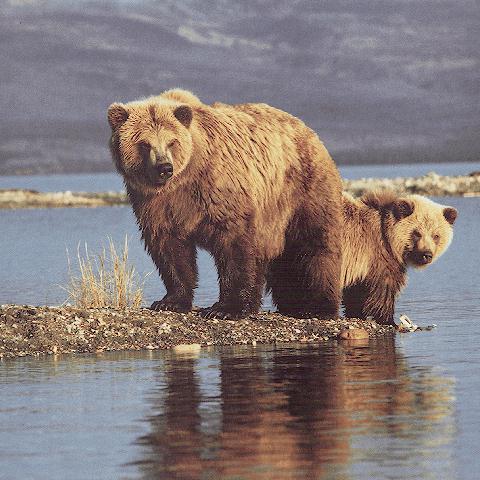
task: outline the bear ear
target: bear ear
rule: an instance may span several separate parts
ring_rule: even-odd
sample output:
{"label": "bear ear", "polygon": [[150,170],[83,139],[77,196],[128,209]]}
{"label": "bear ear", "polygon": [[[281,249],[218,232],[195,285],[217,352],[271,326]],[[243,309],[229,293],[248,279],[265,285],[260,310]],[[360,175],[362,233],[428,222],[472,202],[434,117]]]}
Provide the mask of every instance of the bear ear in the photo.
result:
{"label": "bear ear", "polygon": [[360,199],[364,204],[371,208],[379,211],[386,208],[388,209],[392,204],[399,196],[390,190],[375,190],[364,193]]}
{"label": "bear ear", "polygon": [[107,115],[109,123],[112,129],[115,130],[123,124],[127,119],[129,114],[126,108],[123,104],[119,103],[112,103],[108,109]]}
{"label": "bear ear", "polygon": [[404,199],[399,199],[392,203],[391,207],[394,217],[398,220],[407,217],[413,213],[414,209],[414,205],[411,201]]}
{"label": "bear ear", "polygon": [[181,105],[175,109],[173,113],[177,120],[183,125],[188,129],[190,125],[193,117],[193,112],[191,108],[189,106],[185,105]]}
{"label": "bear ear", "polygon": [[446,207],[443,211],[444,218],[445,218],[447,222],[451,225],[453,225],[457,217],[458,212],[457,211],[455,208],[451,207]]}

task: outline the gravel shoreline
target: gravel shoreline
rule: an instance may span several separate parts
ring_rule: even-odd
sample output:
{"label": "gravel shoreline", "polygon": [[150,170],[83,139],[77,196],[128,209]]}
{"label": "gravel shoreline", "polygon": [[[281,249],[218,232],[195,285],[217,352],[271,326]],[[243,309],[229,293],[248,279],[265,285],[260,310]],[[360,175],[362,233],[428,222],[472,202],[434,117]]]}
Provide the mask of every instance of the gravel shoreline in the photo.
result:
{"label": "gravel shoreline", "polygon": [[61,192],[40,192],[35,190],[23,189],[0,189],[0,209],[39,208],[91,207],[111,206],[118,205],[127,204],[128,200],[125,192],[73,192],[69,191]]}
{"label": "gravel shoreline", "polygon": [[464,176],[441,176],[433,172],[421,177],[413,177],[386,179],[366,178],[355,180],[343,180],[344,189],[356,197],[361,195],[365,192],[375,189],[390,189],[401,195],[404,194],[417,194],[429,196],[480,196],[480,170]]}
{"label": "gravel shoreline", "polygon": [[[433,172],[421,177],[417,177],[386,179],[367,178],[355,180],[344,180],[344,189],[356,197],[367,191],[374,189],[391,189],[400,194],[413,193],[430,196],[480,196],[480,172],[473,172],[469,175],[463,176],[439,176]],[[127,204],[128,202],[125,192],[40,192],[35,190],[17,189],[0,189],[0,209],[35,208],[90,207],[109,206]]]}
{"label": "gravel shoreline", "polygon": [[183,349],[186,344],[198,348],[202,346],[221,345],[302,342],[316,344],[345,336],[344,332],[353,333],[360,329],[370,337],[395,334],[395,327],[379,325],[372,321],[353,319],[321,320],[316,318],[300,319],[285,317],[277,313],[263,312],[241,320],[204,319],[195,312],[185,314],[170,312],[156,312],[145,308],[120,310],[110,308],[92,309],[80,309],[68,306],[63,307],[2,305],[0,309],[0,359],[31,355],[73,353],[90,353],[121,350],[151,350],[176,348]]}

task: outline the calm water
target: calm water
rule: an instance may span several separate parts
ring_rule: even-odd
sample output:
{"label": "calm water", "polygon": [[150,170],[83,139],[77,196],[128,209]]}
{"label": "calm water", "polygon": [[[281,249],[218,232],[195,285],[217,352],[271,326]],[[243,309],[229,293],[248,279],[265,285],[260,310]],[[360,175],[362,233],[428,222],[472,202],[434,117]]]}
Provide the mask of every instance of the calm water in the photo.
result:
{"label": "calm water", "polygon": [[[19,176],[0,176],[0,188],[27,188],[42,191],[63,191],[67,190],[76,191],[118,191],[123,189],[123,184],[120,176],[114,173],[98,173],[97,174],[51,175]],[[378,165],[339,166],[342,177],[349,179],[356,179],[365,177],[386,178],[421,176],[433,171],[440,175],[465,175],[480,169],[480,162],[458,162],[454,163],[422,163],[418,164]]]}
{"label": "calm water", "polygon": [[[476,479],[480,466],[478,447],[480,424],[477,401],[480,384],[479,369],[480,273],[478,268],[480,225],[480,199],[444,198],[438,200],[456,207],[460,213],[451,249],[435,264],[423,272],[411,272],[409,285],[398,304],[397,314],[405,312],[418,324],[438,324],[432,332],[399,335],[354,348],[333,343],[311,347],[301,345],[203,349],[198,358],[178,357],[168,352],[121,353],[24,359],[0,362],[0,479],[34,478],[57,479],[179,478],[260,479],[281,478],[304,479]],[[153,270],[152,262],[144,252],[129,207],[112,208],[0,211],[1,290],[0,303],[56,304],[65,300],[67,294],[59,287],[66,282],[66,247],[74,258],[79,242],[87,242],[91,252],[98,251],[108,234],[118,243],[129,234],[131,259],[141,273]],[[203,306],[216,300],[216,276],[207,254],[200,254],[200,283],[195,302]],[[94,182],[81,176],[50,180],[26,177],[21,180],[38,189],[67,189]],[[146,280],[146,303],[160,297],[164,291],[155,273]],[[119,189],[119,183],[106,187],[114,177],[106,174],[92,190]]]}
{"label": "calm water", "polygon": [[457,445],[462,429],[462,405],[456,398],[459,387],[454,376],[423,351],[419,334],[406,340],[413,349],[422,351],[421,355],[410,356],[391,338],[371,342],[368,347],[343,346],[331,343],[320,348],[297,345],[230,348],[203,350],[198,359],[167,353],[120,353],[104,355],[20,360],[5,362],[0,370],[2,397],[0,408],[0,478],[71,479],[111,478],[262,479],[384,479],[439,479],[468,478],[468,468],[462,462],[467,438]]}

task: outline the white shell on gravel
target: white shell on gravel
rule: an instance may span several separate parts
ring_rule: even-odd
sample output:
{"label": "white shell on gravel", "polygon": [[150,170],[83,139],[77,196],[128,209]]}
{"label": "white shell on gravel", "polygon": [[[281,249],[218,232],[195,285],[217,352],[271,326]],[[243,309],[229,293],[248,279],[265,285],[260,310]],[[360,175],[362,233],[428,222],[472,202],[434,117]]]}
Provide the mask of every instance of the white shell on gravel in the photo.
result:
{"label": "white shell on gravel", "polygon": [[418,329],[419,327],[413,323],[407,315],[403,314],[399,317],[400,322],[400,326],[402,330],[410,331],[412,332]]}

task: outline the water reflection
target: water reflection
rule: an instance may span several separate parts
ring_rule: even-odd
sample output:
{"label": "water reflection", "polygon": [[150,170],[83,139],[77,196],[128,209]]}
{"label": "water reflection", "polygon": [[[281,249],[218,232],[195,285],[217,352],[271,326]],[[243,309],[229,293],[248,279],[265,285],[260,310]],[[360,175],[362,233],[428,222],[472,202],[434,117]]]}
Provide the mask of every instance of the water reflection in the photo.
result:
{"label": "water reflection", "polygon": [[250,348],[225,348],[217,356],[187,357],[168,357],[158,375],[158,387],[150,393],[149,401],[154,412],[148,419],[152,431],[138,440],[143,446],[143,454],[136,464],[144,478],[280,479],[285,478],[455,478],[451,443],[454,436],[453,411],[453,383],[428,368],[412,368],[395,346],[393,338],[372,341],[364,346],[330,344],[322,348],[309,346]]}

